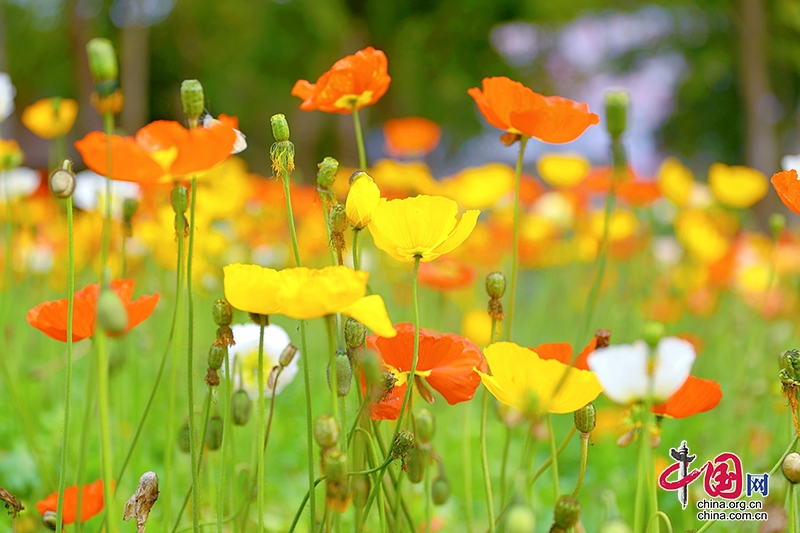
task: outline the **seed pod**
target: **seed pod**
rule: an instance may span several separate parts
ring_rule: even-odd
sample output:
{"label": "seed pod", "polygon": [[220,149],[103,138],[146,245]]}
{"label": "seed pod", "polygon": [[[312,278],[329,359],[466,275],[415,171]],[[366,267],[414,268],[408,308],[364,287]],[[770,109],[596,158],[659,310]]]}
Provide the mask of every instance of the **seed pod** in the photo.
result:
{"label": "seed pod", "polygon": [[793,349],[785,351],[781,357],[781,368],[789,379],[793,381],[800,381],[800,351]]}
{"label": "seed pod", "polygon": [[627,119],[628,109],[630,102],[630,96],[628,92],[624,90],[610,90],[606,92],[605,99],[606,123],[607,130],[613,139],[620,137],[627,127]]}
{"label": "seed pod", "polygon": [[596,411],[592,403],[590,403],[574,412],[574,424],[576,429],[581,433],[590,433],[596,427]]}
{"label": "seed pod", "polygon": [[321,448],[326,449],[335,446],[339,439],[339,429],[336,420],[330,415],[320,415],[315,422],[314,432],[315,438]]}
{"label": "seed pod", "polygon": [[652,348],[655,348],[665,334],[665,328],[663,324],[659,322],[652,321],[645,324],[643,332],[643,338],[648,345]]}
{"label": "seed pod", "polygon": [[344,327],[346,345],[351,350],[363,346],[366,338],[366,327],[356,320],[352,318],[348,318]]}
{"label": "seed pod", "polygon": [[74,192],[76,184],[76,179],[73,173],[64,169],[57,169],[49,176],[49,187],[54,196],[61,199],[69,198]]}
{"label": "seed pod", "polygon": [[434,417],[431,411],[426,408],[419,408],[414,414],[414,424],[416,440],[422,445],[428,445],[432,440],[435,428]]}
{"label": "seed pod", "polygon": [[219,370],[228,354],[227,346],[219,346],[213,343],[209,350],[208,359],[208,367],[215,370]]}
{"label": "seed pod", "polygon": [[233,308],[227,300],[223,298],[215,300],[212,310],[214,322],[221,327],[230,326],[233,319]]}
{"label": "seed pod", "polygon": [[276,114],[271,117],[270,121],[273,135],[275,141],[280,142],[288,141],[290,137],[290,132],[287,120],[283,114]]}
{"label": "seed pod", "polygon": [[408,469],[407,476],[410,482],[416,484],[424,480],[424,472],[426,467],[425,460],[425,453],[418,447],[414,445],[409,452],[407,463]]}
{"label": "seed pod", "polygon": [[202,85],[198,80],[184,80],[181,85],[181,100],[184,114],[190,122],[190,124],[195,123],[204,111],[205,103],[204,93]]}
{"label": "seed pod", "polygon": [[242,389],[240,389],[233,394],[231,401],[231,419],[233,424],[239,426],[243,426],[247,424],[252,410],[252,401],[246,391]]}
{"label": "seed pod", "polygon": [[563,530],[569,529],[575,526],[579,520],[580,514],[580,502],[575,498],[565,495],[561,495],[557,501],[554,511],[554,525]]}
{"label": "seed pod", "polygon": [[330,189],[335,181],[336,176],[339,168],[339,162],[332,157],[325,157],[323,161],[318,164],[317,181],[318,186],[324,189]]}
{"label": "seed pod", "polygon": [[109,288],[105,287],[101,289],[97,304],[97,324],[105,331],[114,334],[124,333],[128,326],[128,315],[125,307],[117,294]]}
{"label": "seed pod", "polygon": [[175,185],[171,192],[171,201],[174,211],[177,215],[182,215],[186,213],[188,205],[188,191],[186,187],[181,185]]}
{"label": "seed pod", "polygon": [[46,510],[42,517],[43,525],[49,529],[55,531],[57,526],[57,513],[51,510]]}
{"label": "seed pod", "polygon": [[337,394],[341,397],[347,396],[351,388],[352,376],[352,367],[348,355],[342,352],[338,352],[335,359],[337,384]]}
{"label": "seed pod", "polygon": [[411,431],[403,429],[399,432],[392,443],[391,450],[391,454],[394,459],[405,459],[414,442],[414,435]]}
{"label": "seed pod", "polygon": [[346,208],[345,204],[335,204],[331,206],[329,214],[329,221],[332,234],[343,234],[347,229],[349,221],[346,215]]}
{"label": "seed pod", "polygon": [[287,367],[291,363],[295,356],[298,350],[294,345],[290,343],[284,349],[279,357],[279,364],[283,367]]}
{"label": "seed pod", "polygon": [[126,198],[123,202],[123,216],[125,220],[131,220],[134,216],[138,208],[138,201],[133,198]]}
{"label": "seed pod", "polygon": [[118,66],[116,54],[113,44],[109,40],[102,38],[94,38],[87,43],[86,47],[90,72],[95,83],[110,80],[116,80],[118,77]]}
{"label": "seed pod", "polygon": [[214,414],[209,420],[206,436],[206,445],[208,449],[213,451],[217,450],[221,447],[223,438],[223,430],[224,426],[222,418],[218,414]]}
{"label": "seed pod", "polygon": [[515,505],[509,509],[506,520],[506,531],[509,533],[534,533],[536,522],[535,515],[531,509],[524,505]]}
{"label": "seed pod", "polygon": [[491,298],[495,298],[497,299],[502,298],[506,289],[506,277],[500,272],[493,272],[488,274],[486,280],[486,287],[487,293]]}
{"label": "seed pod", "polygon": [[800,482],[800,453],[796,452],[791,452],[784,459],[781,466],[784,476],[793,484]]}
{"label": "seed pod", "polygon": [[328,449],[323,456],[323,469],[327,479],[332,482],[339,483],[343,483],[347,481],[348,473],[347,455],[337,449]]}
{"label": "seed pod", "polygon": [[444,477],[439,477],[433,481],[431,488],[431,496],[432,500],[435,505],[443,505],[449,499],[451,492],[449,481]]}
{"label": "seed pod", "polygon": [[178,438],[177,443],[181,451],[188,454],[191,450],[191,433],[187,420],[179,430]]}

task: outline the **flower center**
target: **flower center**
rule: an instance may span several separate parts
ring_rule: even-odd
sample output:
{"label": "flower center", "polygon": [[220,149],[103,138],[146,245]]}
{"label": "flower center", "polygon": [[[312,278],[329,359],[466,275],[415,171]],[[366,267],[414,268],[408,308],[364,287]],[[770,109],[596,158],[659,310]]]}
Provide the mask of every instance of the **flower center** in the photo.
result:
{"label": "flower center", "polygon": [[[398,387],[407,384],[410,373],[410,371],[400,371],[388,364],[384,363],[388,371],[395,377],[396,381],[395,386]],[[423,371],[417,370],[414,375],[423,378],[428,378],[431,374],[432,370]]]}

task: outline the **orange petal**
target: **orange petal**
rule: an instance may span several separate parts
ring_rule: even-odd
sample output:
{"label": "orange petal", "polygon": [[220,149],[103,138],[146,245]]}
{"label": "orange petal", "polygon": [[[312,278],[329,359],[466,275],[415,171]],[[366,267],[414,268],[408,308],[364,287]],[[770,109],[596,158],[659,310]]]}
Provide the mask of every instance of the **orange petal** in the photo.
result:
{"label": "orange petal", "polygon": [[686,382],[663,404],[653,406],[652,411],[656,414],[674,418],[683,418],[711,410],[718,405],[722,397],[721,389],[718,383],[712,380],[700,379],[690,375]]}
{"label": "orange petal", "polygon": [[[157,183],[164,174],[162,167],[150,157],[149,153],[132,138],[111,135],[112,157],[112,179],[147,184]],[[106,136],[104,132],[95,131],[88,134],[82,139],[74,143],[87,167],[98,174],[107,176],[107,147]]]}
{"label": "orange petal", "polygon": [[794,213],[800,214],[800,183],[797,171],[793,169],[786,171],[778,172],[771,177],[771,182],[783,203]]}

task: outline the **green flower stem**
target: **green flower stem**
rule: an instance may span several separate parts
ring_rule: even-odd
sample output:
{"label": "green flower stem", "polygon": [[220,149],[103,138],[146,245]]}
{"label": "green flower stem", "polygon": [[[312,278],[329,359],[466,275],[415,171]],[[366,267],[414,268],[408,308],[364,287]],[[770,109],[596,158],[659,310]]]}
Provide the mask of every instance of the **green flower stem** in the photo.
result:
{"label": "green flower stem", "polygon": [[472,483],[472,451],[471,408],[472,402],[464,402],[464,418],[463,435],[462,439],[463,443],[463,462],[462,466],[464,477],[465,505],[465,516],[467,524],[467,533],[472,533],[474,529],[473,504]]}
{"label": "green flower stem", "polygon": [[[395,495],[401,499],[401,505],[409,527],[411,532],[412,533],[416,532],[414,522],[411,516],[411,514],[405,499],[400,492]],[[376,421],[372,420],[372,424],[373,432],[374,432],[379,449],[383,455],[386,455],[388,450],[384,444]],[[399,486],[400,478],[390,469],[388,469],[390,480],[394,487]],[[381,493],[381,503],[383,499],[384,490]]]}
{"label": "green flower stem", "polygon": [[65,388],[65,396],[64,419],[61,450],[56,527],[56,531],[61,531],[63,526],[63,508],[64,492],[66,487],[68,446],[69,436],[69,421],[73,363],[73,338],[74,295],[75,291],[73,217],[73,203],[71,195],[67,200],[68,252],[68,295],[67,340],[67,354]]}
{"label": "green flower stem", "polygon": [[312,486],[306,493],[296,513],[293,521],[288,532],[289,533],[293,533],[302,514],[303,509],[313,493],[316,486],[326,478],[323,476],[318,478],[313,481]]}
{"label": "green flower stem", "polygon": [[198,475],[199,467],[198,462],[199,453],[197,447],[194,411],[193,338],[194,315],[193,302],[193,258],[196,197],[196,177],[192,177],[191,183],[190,202],[189,235],[186,277],[188,299],[187,306],[187,350],[186,355],[187,369],[188,416],[192,485],[192,517],[193,529],[194,533],[199,533],[199,513],[200,509]]}
{"label": "green flower stem", "polygon": [[339,418],[338,405],[338,387],[336,365],[336,353],[337,349],[336,334],[336,319],[335,315],[327,315],[326,320],[328,337],[329,353],[329,368],[328,373],[332,415],[337,424],[340,424],[341,431],[339,431],[341,445],[345,443],[343,432],[345,426]]}
{"label": "green flower stem", "polygon": [[645,494],[647,483],[647,474],[645,470],[647,466],[647,449],[648,443],[645,442],[645,428],[643,427],[638,437],[638,457],[637,480],[634,519],[634,531],[643,531],[646,508]]}
{"label": "green flower stem", "polygon": [[501,507],[505,507],[506,495],[507,464],[512,436],[512,431],[510,427],[506,427],[506,436],[503,449],[502,458],[500,482],[501,499],[500,503]]}
{"label": "green flower stem", "polygon": [[552,423],[552,414],[548,413],[547,417],[552,463],[554,493],[554,497],[557,499],[560,495],[559,482],[558,461],[557,460],[558,454],[556,446],[555,435]]}
{"label": "green flower stem", "polygon": [[[258,397],[258,408],[259,414],[257,428],[257,435],[261,436],[264,432],[265,422],[264,369],[263,361],[265,318],[263,315],[259,315],[259,324],[260,328],[258,354],[258,372],[257,379],[259,392]],[[263,481],[265,464],[264,450],[260,449],[258,452],[256,483],[257,487],[257,510],[258,532],[263,531],[264,485]]]}
{"label": "green flower stem", "polygon": [[231,423],[231,419],[229,415],[230,409],[230,400],[232,391],[229,358],[225,357],[224,363],[225,367],[225,373],[223,382],[224,394],[225,399],[222,408],[223,434],[219,464],[219,472],[217,490],[217,533],[223,533],[223,524],[224,504],[229,492],[226,488],[225,483],[225,470],[228,452],[231,445],[230,439],[232,431]]}
{"label": "green flower stem", "polygon": [[[487,416],[489,400],[489,395],[487,390],[484,386],[482,402],[480,429],[480,443],[481,463],[483,475],[489,521],[489,529],[490,533],[495,533],[495,518],[491,480],[488,461],[488,453],[486,441],[487,431]],[[494,342],[495,336],[497,329],[497,319],[492,317],[490,341]],[[523,144],[520,148],[524,148]]]}
{"label": "green flower stem", "polygon": [[516,295],[518,260],[519,236],[520,200],[521,176],[525,148],[529,137],[523,135],[520,138],[520,147],[515,170],[515,185],[514,204],[513,227],[512,260],[510,285],[509,296],[509,305],[507,315],[507,340],[512,340],[512,334]]}
{"label": "green flower stem", "polygon": [[770,477],[775,474],[781,466],[785,458],[792,450],[798,442],[798,436],[799,435],[795,434],[792,439],[790,443],[780,457],[773,467],[769,472]]}
{"label": "green flower stem", "polygon": [[667,533],[673,533],[673,528],[668,516],[664,512],[660,511],[656,511],[656,512],[652,514],[647,524],[646,531],[649,531],[652,523],[660,518],[664,523],[667,529]]}
{"label": "green flower stem", "polygon": [[353,110],[353,116],[355,132],[358,150],[360,169],[366,171],[367,169],[367,164],[365,151],[363,138],[358,109],[354,103]]}
{"label": "green flower stem", "polygon": [[106,178],[106,186],[103,233],[101,257],[101,282],[104,275],[103,271],[107,263],[110,249],[111,227],[111,190],[112,168],[112,148],[111,137],[114,133],[115,126],[113,113],[104,113],[103,117],[104,127],[104,131],[106,135],[106,151],[107,155]]}
{"label": "green flower stem", "polygon": [[588,433],[581,433],[580,437],[581,439],[581,454],[579,476],[574,490],[572,494],[573,498],[577,498],[583,483],[588,460],[588,446],[590,434]]}
{"label": "green flower stem", "polygon": [[[306,404],[307,446],[307,454],[309,489],[311,531],[315,531],[316,523],[315,486],[314,457],[313,418],[311,399],[310,372],[310,357],[307,349],[306,320],[300,320],[301,347],[303,358],[304,389]],[[285,196],[287,208],[287,214],[296,266],[302,266],[296,230],[291,202],[291,193],[288,173],[282,173],[281,177],[283,182]]]}
{"label": "green flower stem", "polygon": [[331,195],[333,194],[330,190],[317,187],[317,193],[321,203],[328,242],[328,246],[331,257],[331,264],[334,265],[340,264],[337,258],[337,251],[333,245],[331,228],[330,224],[329,215],[331,203]]}
{"label": "green flower stem", "polygon": [[108,353],[107,338],[104,331],[98,326],[94,340],[96,351],[97,379],[97,387],[99,404],[100,426],[101,461],[105,509],[104,514],[115,518],[110,519],[107,525],[109,533],[115,533],[118,529],[118,517],[113,496],[114,490],[112,486],[113,474],[112,468],[113,462],[111,440],[109,398]]}
{"label": "green flower stem", "polygon": [[[95,408],[96,376],[96,365],[90,364],[86,382],[86,390],[84,396],[84,405],[83,420],[81,425],[81,429],[78,458],[76,468],[75,484],[80,486],[82,481],[86,462],[92,417]],[[76,507],[76,516],[81,516],[83,491],[79,490],[77,494]],[[82,533],[83,522],[77,521],[75,527],[76,533]]]}
{"label": "green flower stem", "polygon": [[361,230],[354,228],[353,231],[353,240],[352,244],[353,254],[353,260],[354,270],[360,270],[360,259],[358,245],[358,238]]}

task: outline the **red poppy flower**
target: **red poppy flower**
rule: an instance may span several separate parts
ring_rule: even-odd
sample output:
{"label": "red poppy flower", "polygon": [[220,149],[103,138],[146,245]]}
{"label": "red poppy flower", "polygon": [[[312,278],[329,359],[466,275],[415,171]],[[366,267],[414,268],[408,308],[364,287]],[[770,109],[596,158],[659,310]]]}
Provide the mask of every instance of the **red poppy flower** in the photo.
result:
{"label": "red poppy flower", "polygon": [[420,284],[431,289],[442,292],[471,286],[476,277],[476,270],[471,266],[452,257],[444,256],[437,261],[420,264],[418,275],[418,279]]}
{"label": "red poppy flower", "polygon": [[796,170],[793,169],[776,173],[771,177],[771,182],[783,203],[794,213],[800,214],[800,179]]}
{"label": "red poppy flower", "polygon": [[[81,511],[80,522],[86,522],[101,512],[104,507],[104,493],[102,480],[98,480],[92,484],[84,485],[82,488]],[[78,486],[74,485],[65,489],[63,501],[63,524],[68,525],[76,522],[77,508]],[[58,492],[54,492],[41,501],[37,502],[36,507],[43,517],[47,511],[57,513],[58,497]]]}
{"label": "red poppy flower", "polygon": [[[661,197],[661,191],[657,181],[644,179],[637,177],[632,168],[628,167],[627,172],[627,179],[617,184],[617,196],[628,204],[634,206],[646,206]],[[611,188],[611,167],[602,167],[592,170],[590,174],[578,188],[582,191],[594,194],[608,194]]]}
{"label": "red poppy flower", "polygon": [[690,376],[687,380],[665,403],[653,406],[652,410],[655,414],[672,418],[683,418],[711,410],[718,405],[722,397],[720,385],[714,381]]}
{"label": "red poppy flower", "polygon": [[[31,309],[27,314],[27,322],[53,339],[66,342],[67,336],[68,298],[45,302]],[[95,330],[97,303],[99,295],[99,284],[92,284],[74,293],[73,340],[75,342],[94,336]],[[141,296],[135,301],[131,301],[134,287],[134,281],[130,279],[111,280],[110,287],[119,297],[126,309],[128,316],[128,327],[122,335],[149,317],[159,300],[160,296],[157,292],[151,296],[145,295]]]}
{"label": "red poppy flower", "polygon": [[390,120],[385,123],[383,129],[386,145],[386,152],[393,157],[422,157],[435,149],[441,139],[441,128],[433,121],[420,117],[410,117]]}
{"label": "red poppy flower", "polygon": [[535,92],[520,83],[505,77],[493,77],[482,79],[482,89],[474,88],[468,90],[468,94],[472,96],[486,120],[495,127],[508,132],[537,138],[548,143],[564,143],[572,141],[579,137],[589,126],[600,123],[597,114],[589,112],[588,105],[557,96],[546,97]]}
{"label": "red poppy flower", "polygon": [[[228,158],[232,151],[237,138],[235,129],[238,123],[235,118],[222,115],[208,126],[187,129],[175,121],[155,121],[140,129],[134,138],[112,135],[112,179],[147,184],[171,181],[177,178],[207,171]],[[93,131],[74,144],[85,164],[93,171],[103,176],[107,175],[107,149],[105,132]]]}
{"label": "red poppy flower", "polygon": [[[541,344],[532,349],[542,359],[547,360],[554,359],[568,365],[572,361],[573,351],[572,347],[569,343],[563,342],[558,343],[549,343]],[[576,358],[573,366],[577,369],[584,370],[589,370],[587,362],[587,357],[596,349],[597,339],[595,336],[590,343],[586,346]]]}
{"label": "red poppy flower", "polygon": [[[436,334],[420,328],[419,352],[416,379],[426,381],[428,385],[439,392],[450,405],[472,399],[475,391],[480,383],[480,377],[472,369],[477,368],[483,372],[488,372],[488,366],[481,351],[472,341],[454,334]],[[397,383],[387,396],[371,406],[371,417],[376,420],[394,420],[398,418],[406,390],[408,377],[413,361],[414,339],[414,325],[409,323],[401,323],[394,326],[398,334],[392,338],[379,337],[373,334],[367,340],[367,346],[379,356],[385,368],[395,376]],[[365,389],[365,383],[362,375],[362,389]],[[420,382],[417,387],[425,387]],[[420,391],[425,395],[431,393]]]}
{"label": "red poppy flower", "polygon": [[384,52],[369,47],[338,61],[313,84],[305,80],[298,80],[290,93],[304,100],[299,109],[307,111],[319,110],[323,112],[347,114],[375,103],[385,94],[391,81],[390,77],[387,73],[388,62]]}

